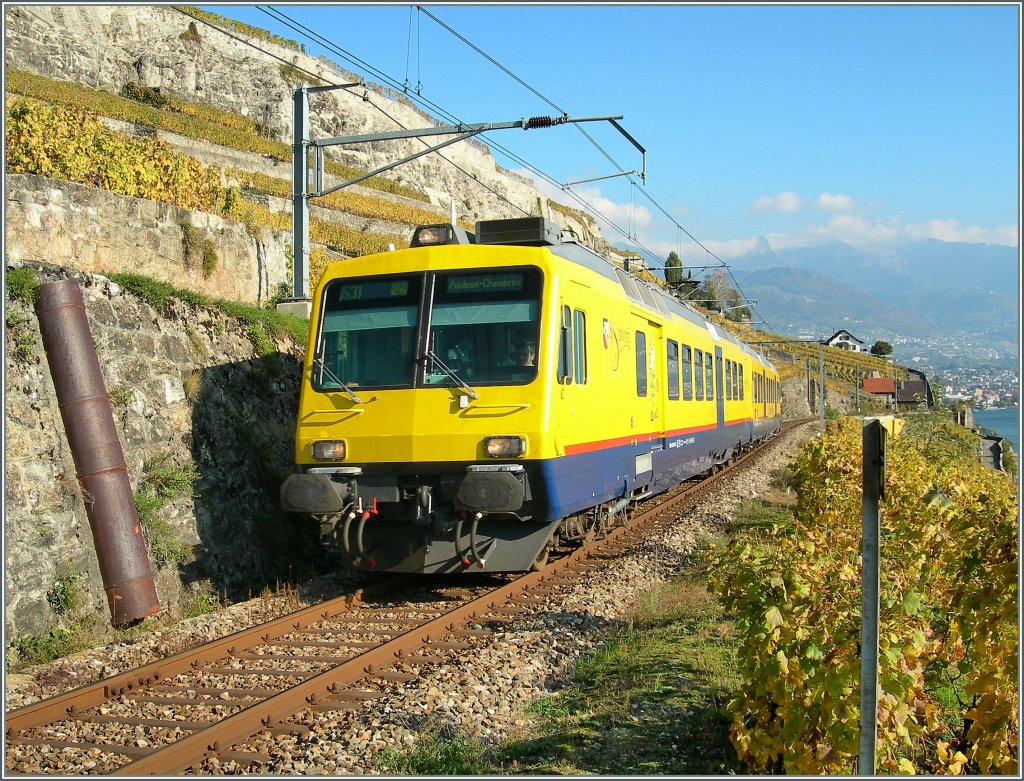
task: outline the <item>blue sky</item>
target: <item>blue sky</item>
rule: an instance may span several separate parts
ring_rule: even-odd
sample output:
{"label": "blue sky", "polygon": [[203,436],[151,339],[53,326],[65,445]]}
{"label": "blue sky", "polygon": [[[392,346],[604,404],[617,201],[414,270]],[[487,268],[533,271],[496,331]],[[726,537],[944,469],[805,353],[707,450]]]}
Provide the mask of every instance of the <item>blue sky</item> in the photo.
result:
{"label": "blue sky", "polygon": [[[572,191],[615,224],[602,227],[606,238],[617,244],[633,233],[643,246],[663,256],[673,249],[694,260],[705,254],[679,227],[724,260],[746,252],[764,235],[778,249],[839,239],[864,247],[919,237],[1019,246],[1020,140],[1020,9],[1018,5],[572,5],[428,4],[423,7],[504,66],[559,110],[507,75],[428,16],[396,3],[377,5],[273,6],[384,73],[466,122],[498,122],[564,111],[574,117],[624,115],[621,124],[647,151],[647,186],[636,175],[572,186]],[[500,166],[522,167],[492,146],[499,143],[560,184],[640,168],[640,154],[606,122],[582,125],[620,168],[573,126],[534,131],[503,130],[488,137]],[[332,53],[252,5],[201,7],[298,41],[373,82],[382,80]],[[539,184],[560,202],[587,208],[544,180]]]}

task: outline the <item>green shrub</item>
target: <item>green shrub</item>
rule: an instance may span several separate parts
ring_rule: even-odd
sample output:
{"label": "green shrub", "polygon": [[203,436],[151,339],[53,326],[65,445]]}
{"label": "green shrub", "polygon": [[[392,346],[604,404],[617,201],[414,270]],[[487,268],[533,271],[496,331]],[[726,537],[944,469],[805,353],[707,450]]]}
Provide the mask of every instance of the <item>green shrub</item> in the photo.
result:
{"label": "green shrub", "polygon": [[18,301],[34,307],[36,292],[40,284],[38,275],[34,269],[23,267],[8,270],[5,277],[5,285],[7,297],[12,301]]}
{"label": "green shrub", "polygon": [[5,314],[5,323],[8,337],[11,341],[11,349],[10,353],[16,361],[24,362],[29,360],[32,356],[37,342],[34,334],[29,325],[29,318],[16,311],[8,310]]}
{"label": "green shrub", "polygon": [[122,88],[120,93],[122,97],[157,108],[165,108],[168,104],[168,98],[161,93],[159,89],[145,86],[132,82],[127,82]]}
{"label": "green shrub", "polygon": [[206,238],[202,244],[202,272],[204,278],[208,278],[217,268],[219,261],[216,248],[212,239]]}
{"label": "green shrub", "polygon": [[73,615],[82,607],[82,594],[85,575],[73,569],[71,569],[56,578],[46,596],[48,602],[58,616]]}
{"label": "green shrub", "polygon": [[181,467],[174,463],[170,453],[161,453],[144,463],[138,489],[134,496],[137,513],[144,529],[150,552],[157,565],[166,565],[184,560],[189,549],[175,534],[169,523],[158,514],[171,501],[183,495],[191,495],[192,485],[199,475],[191,464]]}
{"label": "green shrub", "polygon": [[91,623],[84,621],[67,628],[54,628],[41,635],[28,635],[14,640],[12,645],[17,653],[20,665],[43,664],[84,650],[93,646],[94,642]]}

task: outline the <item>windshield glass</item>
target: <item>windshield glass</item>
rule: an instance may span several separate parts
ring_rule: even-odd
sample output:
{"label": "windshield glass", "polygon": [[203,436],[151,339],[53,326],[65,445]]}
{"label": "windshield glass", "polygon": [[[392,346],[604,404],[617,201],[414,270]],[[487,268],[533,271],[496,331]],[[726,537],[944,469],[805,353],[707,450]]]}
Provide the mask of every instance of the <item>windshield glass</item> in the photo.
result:
{"label": "windshield glass", "polygon": [[[472,273],[460,272],[438,274],[435,283],[429,348],[437,358],[469,385],[530,381],[536,376],[541,277],[538,269],[525,267]],[[451,385],[455,382],[432,361],[428,361],[423,382],[430,385]]]}
{"label": "windshield glass", "polygon": [[325,287],[321,333],[317,356],[329,370],[315,364],[313,371],[313,385],[320,390],[339,389],[339,380],[352,388],[369,387],[410,386],[412,382],[415,350],[416,324],[423,278],[417,275],[356,280],[336,280]]}
{"label": "windshield glass", "polygon": [[[313,388],[324,391],[364,388],[410,387],[423,385],[453,387],[529,382],[536,377],[541,285],[541,270],[531,267],[477,272],[464,271],[334,280],[325,286],[320,334],[313,370]],[[433,308],[430,314],[429,340],[424,340],[418,332],[423,287],[433,284]]]}

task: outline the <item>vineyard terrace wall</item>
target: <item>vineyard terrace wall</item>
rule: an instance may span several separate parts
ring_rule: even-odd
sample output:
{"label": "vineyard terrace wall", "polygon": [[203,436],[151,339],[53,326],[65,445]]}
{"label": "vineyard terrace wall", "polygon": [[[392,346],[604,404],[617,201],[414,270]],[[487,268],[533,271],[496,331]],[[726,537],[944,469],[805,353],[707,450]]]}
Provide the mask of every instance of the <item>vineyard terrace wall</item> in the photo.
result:
{"label": "vineyard terrace wall", "polygon": [[[9,261],[43,262],[100,274],[124,272],[138,273],[216,298],[263,305],[279,292],[281,284],[290,285],[290,237],[286,232],[263,229],[257,237],[244,226],[208,213],[189,210],[167,204],[117,195],[97,188],[31,175],[6,176],[5,226],[6,256]],[[195,257],[186,257],[189,241],[198,246],[209,239],[217,257],[212,269]]]}

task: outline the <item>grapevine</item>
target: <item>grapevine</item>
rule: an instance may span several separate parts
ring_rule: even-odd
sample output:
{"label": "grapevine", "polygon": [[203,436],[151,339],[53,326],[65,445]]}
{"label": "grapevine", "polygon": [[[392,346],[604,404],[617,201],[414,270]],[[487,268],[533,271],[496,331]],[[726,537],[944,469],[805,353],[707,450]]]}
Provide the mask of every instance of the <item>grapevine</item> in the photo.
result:
{"label": "grapevine", "polygon": [[[1018,766],[1017,615],[1017,498],[1015,485],[1003,474],[982,466],[950,443],[962,435],[931,417],[889,442],[887,489],[882,512],[878,751],[881,770],[892,773],[921,772],[957,773],[972,768],[983,773],[1016,774]],[[861,467],[860,425],[845,418],[807,446],[795,465],[798,499],[792,524],[757,537],[739,537],[709,555],[710,582],[735,617],[740,635],[744,684],[729,705],[732,740],[741,759],[757,770],[807,774],[855,772],[858,749],[859,696]],[[945,670],[955,677],[964,701],[962,735],[945,735],[926,671]]]}

